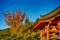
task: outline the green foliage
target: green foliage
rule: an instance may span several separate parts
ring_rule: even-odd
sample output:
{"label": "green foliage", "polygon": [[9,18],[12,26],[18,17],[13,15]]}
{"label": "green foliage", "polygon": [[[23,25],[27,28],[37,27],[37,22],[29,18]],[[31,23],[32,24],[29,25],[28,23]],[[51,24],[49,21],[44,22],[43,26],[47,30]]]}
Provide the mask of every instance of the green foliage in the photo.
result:
{"label": "green foliage", "polygon": [[11,27],[6,29],[0,30],[0,40],[38,40],[39,38],[38,39],[39,34],[39,30],[35,31],[31,31],[30,28],[33,24],[35,22],[31,22],[27,16],[24,24],[23,21],[25,17],[25,13],[23,14],[21,14],[20,10],[17,11],[11,14],[4,13],[5,20],[8,26],[9,25]]}
{"label": "green foliage", "polygon": [[38,39],[39,34],[39,30],[35,31],[31,31],[30,28],[33,24],[33,22],[32,22],[27,18],[26,17],[25,24],[21,27],[23,28],[21,28],[17,31],[20,31],[15,34],[14,33],[12,34],[8,31],[10,31],[10,28],[4,29],[5,30],[0,30],[0,40],[38,40],[39,38]]}

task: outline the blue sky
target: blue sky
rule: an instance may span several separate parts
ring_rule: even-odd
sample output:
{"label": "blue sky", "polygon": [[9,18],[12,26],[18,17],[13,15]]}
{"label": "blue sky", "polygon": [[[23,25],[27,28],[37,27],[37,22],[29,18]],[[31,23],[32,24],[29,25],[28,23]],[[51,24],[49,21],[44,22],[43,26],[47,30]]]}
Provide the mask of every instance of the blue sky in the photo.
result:
{"label": "blue sky", "polygon": [[25,11],[27,16],[28,16],[31,21],[35,22],[38,17],[39,19],[40,15],[43,15],[50,12],[60,5],[60,0],[0,0],[0,29],[8,28],[8,24],[7,26],[5,20],[4,22],[3,12],[5,11],[9,12],[13,12],[14,10],[18,10],[19,9],[24,12]]}

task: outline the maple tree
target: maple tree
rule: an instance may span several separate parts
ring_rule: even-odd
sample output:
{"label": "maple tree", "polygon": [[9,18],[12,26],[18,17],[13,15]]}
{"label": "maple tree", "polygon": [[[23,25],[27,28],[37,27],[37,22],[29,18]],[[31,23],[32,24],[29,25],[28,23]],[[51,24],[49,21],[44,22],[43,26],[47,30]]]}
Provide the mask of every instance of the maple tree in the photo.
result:
{"label": "maple tree", "polygon": [[8,25],[10,26],[10,32],[13,33],[17,33],[19,30],[19,28],[22,28],[22,23],[25,17],[25,13],[21,14],[23,13],[19,11],[21,10],[17,10],[16,12],[10,13],[4,13],[4,17],[7,24]]}

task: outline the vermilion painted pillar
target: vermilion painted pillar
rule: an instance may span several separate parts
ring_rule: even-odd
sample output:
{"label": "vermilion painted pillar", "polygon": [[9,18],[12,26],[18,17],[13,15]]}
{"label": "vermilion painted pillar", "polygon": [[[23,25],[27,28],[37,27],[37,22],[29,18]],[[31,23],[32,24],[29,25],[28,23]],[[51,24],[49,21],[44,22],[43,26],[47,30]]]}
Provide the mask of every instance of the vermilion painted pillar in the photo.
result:
{"label": "vermilion painted pillar", "polygon": [[59,33],[59,40],[60,40],[60,20],[58,24],[57,22],[57,24],[59,28],[59,31],[58,29]]}
{"label": "vermilion painted pillar", "polygon": [[47,37],[46,35],[46,40],[49,40],[49,26],[50,25],[46,26],[46,30],[47,34],[46,33]]}
{"label": "vermilion painted pillar", "polygon": [[59,40],[60,38],[60,25],[59,27]]}
{"label": "vermilion painted pillar", "polygon": [[41,29],[40,32],[40,40],[43,40],[43,36],[42,33],[43,33]]}
{"label": "vermilion painted pillar", "polygon": [[60,38],[60,22],[58,23],[59,31],[59,40]]}

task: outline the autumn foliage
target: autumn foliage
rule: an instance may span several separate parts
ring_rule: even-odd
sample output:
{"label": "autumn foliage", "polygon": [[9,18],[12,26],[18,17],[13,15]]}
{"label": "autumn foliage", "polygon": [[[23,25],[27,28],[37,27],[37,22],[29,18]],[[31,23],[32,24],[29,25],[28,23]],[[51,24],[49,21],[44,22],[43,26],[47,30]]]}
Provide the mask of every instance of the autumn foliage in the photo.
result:
{"label": "autumn foliage", "polygon": [[21,10],[17,10],[16,12],[10,13],[4,13],[5,20],[8,26],[9,24],[10,28],[10,32],[13,33],[17,33],[18,32],[21,27],[22,29],[22,23],[25,17],[25,13],[21,14],[23,13],[19,11]]}
{"label": "autumn foliage", "polygon": [[[37,30],[36,32],[30,30],[30,28],[35,23],[30,21],[29,19],[26,15],[26,14],[21,12],[19,9],[19,10],[12,13],[4,13],[4,18],[7,24],[10,28],[8,29],[8,32],[6,31],[6,34],[5,33],[3,33],[4,34],[0,33],[0,34],[2,34],[1,36],[4,37],[5,36],[5,38],[0,38],[4,40],[6,39],[6,40],[35,40],[35,39],[40,39],[38,37],[39,36],[39,30]],[[5,35],[7,35],[6,37]],[[24,21],[24,22],[23,21]],[[5,31],[4,32],[5,32]],[[2,35],[3,35],[3,36]]]}

